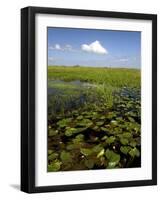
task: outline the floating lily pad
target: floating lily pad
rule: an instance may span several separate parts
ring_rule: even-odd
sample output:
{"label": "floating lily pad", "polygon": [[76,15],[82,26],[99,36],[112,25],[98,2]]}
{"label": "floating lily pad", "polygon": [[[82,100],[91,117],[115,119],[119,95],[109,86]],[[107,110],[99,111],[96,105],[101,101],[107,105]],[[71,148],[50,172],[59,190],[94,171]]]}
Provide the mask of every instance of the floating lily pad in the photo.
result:
{"label": "floating lily pad", "polygon": [[81,115],[77,117],[78,120],[82,120],[84,117]]}
{"label": "floating lily pad", "polygon": [[97,145],[93,147],[93,152],[98,153],[103,150],[103,146],[100,144]]}
{"label": "floating lily pad", "polygon": [[109,130],[107,128],[103,127],[101,127],[101,130],[105,132],[108,132]]}
{"label": "floating lily pad", "polygon": [[98,158],[104,155],[105,151],[103,148],[97,155],[97,159]]}
{"label": "floating lily pad", "polygon": [[121,144],[126,145],[129,143],[128,139],[124,138],[121,138],[120,140]]}
{"label": "floating lily pad", "polygon": [[140,155],[140,151],[135,147],[132,149],[131,149],[129,153],[131,157],[136,157],[134,156],[139,157]]}
{"label": "floating lily pad", "polygon": [[58,158],[59,154],[57,153],[53,153],[49,155],[48,158],[49,160],[53,160],[57,158]]}
{"label": "floating lily pad", "polygon": [[103,121],[99,121],[97,122],[96,123],[97,126],[101,126],[105,123]]}
{"label": "floating lily pad", "polygon": [[127,155],[128,153],[131,149],[129,146],[121,146],[120,150],[123,154]]}
{"label": "floating lily pad", "polygon": [[82,128],[69,128],[71,127],[67,128],[66,132],[65,130],[65,135],[68,136],[68,137],[73,135],[76,134],[80,133],[86,130],[88,127]]}
{"label": "floating lily pad", "polygon": [[127,138],[131,138],[132,137],[132,133],[128,132],[124,132],[122,135],[122,137]]}
{"label": "floating lily pad", "polygon": [[52,150],[48,150],[48,155],[52,154],[54,151]]}
{"label": "floating lily pad", "polygon": [[113,136],[111,136],[107,138],[106,141],[107,144],[110,144],[114,142],[116,138]]}
{"label": "floating lily pad", "polygon": [[83,120],[77,122],[77,126],[90,127],[93,123],[91,120],[87,119],[83,119]]}
{"label": "floating lily pad", "polygon": [[92,169],[94,165],[94,160],[90,159],[89,160],[85,160],[85,166],[86,166],[90,169]]}
{"label": "floating lily pad", "polygon": [[58,134],[58,130],[49,129],[49,134],[47,135],[52,136],[56,136]]}
{"label": "floating lily pad", "polygon": [[92,154],[93,153],[92,149],[85,148],[81,148],[80,151],[84,156],[88,156]]}
{"label": "floating lily pad", "polygon": [[51,162],[52,163],[48,165],[48,172],[55,172],[60,170],[62,162],[61,162],[58,160],[53,160],[55,161]]}
{"label": "floating lily pad", "polygon": [[58,126],[62,128],[68,125],[72,120],[71,118],[66,118],[68,119],[63,119],[57,122],[57,125],[60,125]]}
{"label": "floating lily pad", "polygon": [[63,163],[64,162],[71,162],[72,160],[71,154],[69,153],[70,152],[62,151],[60,155],[60,157]]}
{"label": "floating lily pad", "polygon": [[105,155],[108,160],[108,168],[113,168],[119,163],[120,159],[120,155],[111,150],[107,149],[105,153]]}

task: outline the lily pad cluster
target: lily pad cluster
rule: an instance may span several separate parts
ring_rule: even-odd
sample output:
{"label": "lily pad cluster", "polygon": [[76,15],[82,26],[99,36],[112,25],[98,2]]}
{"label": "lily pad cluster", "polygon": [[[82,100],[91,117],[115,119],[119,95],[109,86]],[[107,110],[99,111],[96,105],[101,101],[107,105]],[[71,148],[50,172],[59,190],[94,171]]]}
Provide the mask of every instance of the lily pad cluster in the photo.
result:
{"label": "lily pad cluster", "polygon": [[62,115],[62,113],[50,116],[48,120],[48,172],[61,171],[81,170],[94,169],[111,169],[118,168],[141,167],[141,135],[140,128],[141,130],[140,107],[141,109],[140,100],[140,90],[138,89],[124,88],[115,94],[114,95],[114,102],[112,107],[108,107],[105,102],[102,102],[97,106],[90,104],[86,106],[71,110]]}

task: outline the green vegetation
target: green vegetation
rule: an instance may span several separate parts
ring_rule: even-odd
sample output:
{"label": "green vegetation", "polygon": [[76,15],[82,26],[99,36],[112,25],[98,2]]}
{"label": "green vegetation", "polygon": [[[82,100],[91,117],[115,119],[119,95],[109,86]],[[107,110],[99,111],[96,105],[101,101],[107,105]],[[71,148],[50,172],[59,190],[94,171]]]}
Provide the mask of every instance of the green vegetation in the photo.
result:
{"label": "green vegetation", "polygon": [[140,130],[141,118],[140,114],[141,110],[140,83],[140,70],[132,69],[97,68],[85,67],[67,67],[49,66],[48,69],[48,171],[63,171],[76,170],[121,168],[134,167],[141,167],[141,135]]}
{"label": "green vegetation", "polygon": [[49,66],[48,69],[48,76],[49,80],[54,78],[55,79],[67,81],[79,80],[81,81],[94,83],[101,84],[107,84],[108,86],[115,87],[135,87],[140,88],[140,70],[134,69],[116,68],[110,68],[82,67],[71,67]]}

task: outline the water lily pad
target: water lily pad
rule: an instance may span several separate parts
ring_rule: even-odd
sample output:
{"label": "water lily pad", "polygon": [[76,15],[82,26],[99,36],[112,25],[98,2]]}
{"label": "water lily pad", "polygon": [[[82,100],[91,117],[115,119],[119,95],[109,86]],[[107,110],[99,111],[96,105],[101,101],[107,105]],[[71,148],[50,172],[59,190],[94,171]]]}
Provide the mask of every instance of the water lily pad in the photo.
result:
{"label": "water lily pad", "polygon": [[105,136],[102,137],[101,140],[105,140],[109,137],[105,135]]}
{"label": "water lily pad", "polygon": [[92,149],[85,148],[81,148],[80,151],[84,156],[88,156],[92,154],[93,153]]}
{"label": "water lily pad", "polygon": [[94,165],[94,160],[90,159],[89,160],[85,160],[85,166],[86,166],[90,169],[92,169]]}
{"label": "water lily pad", "polygon": [[129,116],[128,119],[130,122],[135,122],[135,119]]}
{"label": "water lily pad", "polygon": [[97,155],[97,159],[98,158],[104,155],[105,151],[103,148]]}
{"label": "water lily pad", "polygon": [[65,131],[65,135],[68,136],[72,136],[74,134],[76,134],[74,133],[78,130],[75,128],[69,128]]}
{"label": "water lily pad", "polygon": [[111,123],[113,126],[119,125],[118,124],[116,120],[112,120]]}
{"label": "water lily pad", "polygon": [[121,138],[120,140],[121,144],[126,145],[129,143],[128,139],[124,138]]}
{"label": "water lily pad", "polygon": [[78,120],[82,120],[84,117],[81,115],[77,117]]}
{"label": "water lily pad", "polygon": [[122,135],[122,137],[127,138],[131,138],[132,137],[132,133],[128,132],[124,132]]}
{"label": "water lily pad", "polygon": [[61,163],[62,164],[59,160],[53,160],[55,161],[51,162],[52,163],[48,165],[48,172],[52,172],[59,171],[61,167]]}
{"label": "water lily pad", "polygon": [[66,118],[68,119],[63,119],[57,122],[57,125],[62,128],[68,125],[72,120],[72,118]]}
{"label": "water lily pad", "polygon": [[56,159],[59,155],[58,153],[53,153],[48,156],[48,160],[52,160]]}
{"label": "water lily pad", "polygon": [[96,131],[100,128],[97,126],[95,126],[91,128],[95,131]]}
{"label": "water lily pad", "polygon": [[105,153],[105,155],[108,160],[108,168],[113,168],[119,163],[120,159],[120,155],[111,150],[107,149]]}
{"label": "water lily pad", "polygon": [[64,162],[71,162],[72,160],[71,154],[69,153],[70,152],[62,151],[60,155],[60,157],[63,163]]}
{"label": "water lily pad", "polygon": [[83,119],[83,120],[77,122],[77,126],[89,127],[94,124],[93,123],[91,120],[87,119]]}
{"label": "water lily pad", "polygon": [[80,133],[84,131],[89,127],[81,128],[71,128],[69,126],[65,132],[65,135],[69,137],[75,134],[76,134]]}
{"label": "water lily pad", "polygon": [[101,127],[101,130],[105,132],[108,132],[109,130],[107,128],[103,127]]}
{"label": "water lily pad", "polygon": [[98,153],[103,150],[103,146],[100,144],[97,145],[93,147],[93,152]]}
{"label": "water lily pad", "polygon": [[106,141],[107,144],[110,144],[114,142],[116,138],[113,136],[111,136],[107,138]]}
{"label": "water lily pad", "polygon": [[129,146],[121,146],[120,150],[123,154],[127,155],[128,153],[131,149]]}
{"label": "water lily pad", "polygon": [[52,136],[56,136],[58,134],[58,130],[49,129],[49,134],[47,135]]}
{"label": "water lily pad", "polygon": [[130,144],[128,144],[132,147],[135,147],[137,144],[138,143],[134,140],[130,141]]}
{"label": "water lily pad", "polygon": [[99,121],[97,122],[96,123],[97,126],[101,126],[105,123],[103,121]]}
{"label": "water lily pad", "polygon": [[140,151],[135,147],[132,149],[131,149],[129,153],[131,157],[136,157],[134,156],[139,157],[140,155]]}
{"label": "water lily pad", "polygon": [[52,154],[54,151],[49,149],[48,151],[48,155]]}

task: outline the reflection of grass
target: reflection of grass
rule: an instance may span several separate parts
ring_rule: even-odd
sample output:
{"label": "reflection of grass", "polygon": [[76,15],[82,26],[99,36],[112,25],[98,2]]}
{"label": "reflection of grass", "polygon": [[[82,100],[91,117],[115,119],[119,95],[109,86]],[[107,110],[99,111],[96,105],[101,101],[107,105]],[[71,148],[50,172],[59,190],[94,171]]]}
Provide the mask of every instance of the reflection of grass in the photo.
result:
{"label": "reflection of grass", "polygon": [[51,79],[57,79],[61,80],[70,81],[77,80],[90,82],[95,83],[101,83],[99,84],[105,83],[109,86],[118,87],[135,87],[139,88],[140,86],[140,70],[135,69],[111,68],[102,68],[82,67],[73,67],[49,66],[48,69],[48,78]]}

